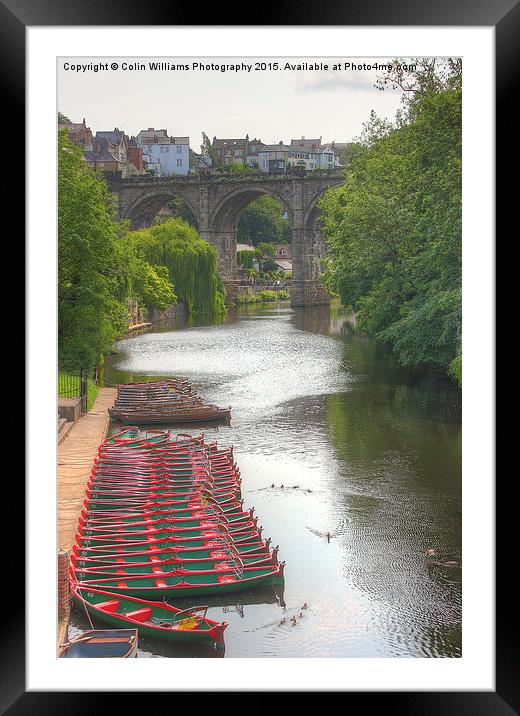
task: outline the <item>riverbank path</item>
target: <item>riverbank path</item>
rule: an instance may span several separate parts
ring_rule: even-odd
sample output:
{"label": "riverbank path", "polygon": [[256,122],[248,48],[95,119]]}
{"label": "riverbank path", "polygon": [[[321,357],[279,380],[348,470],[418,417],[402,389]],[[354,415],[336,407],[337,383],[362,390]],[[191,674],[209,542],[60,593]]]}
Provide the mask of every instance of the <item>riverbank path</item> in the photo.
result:
{"label": "riverbank path", "polygon": [[110,419],[107,409],[114,404],[116,396],[116,388],[100,388],[92,409],[82,417],[78,419],[58,447],[58,549],[71,550],[81,510],[86,496],[85,492],[99,445],[107,435]]}
{"label": "riverbank path", "polygon": [[[116,388],[100,388],[92,409],[76,421],[66,436],[58,446],[58,550],[71,550],[84,500],[86,496],[85,492],[99,445],[108,433],[110,421],[108,410],[114,403],[116,396]],[[68,618],[68,609],[58,622],[58,643],[63,643],[67,632]]]}

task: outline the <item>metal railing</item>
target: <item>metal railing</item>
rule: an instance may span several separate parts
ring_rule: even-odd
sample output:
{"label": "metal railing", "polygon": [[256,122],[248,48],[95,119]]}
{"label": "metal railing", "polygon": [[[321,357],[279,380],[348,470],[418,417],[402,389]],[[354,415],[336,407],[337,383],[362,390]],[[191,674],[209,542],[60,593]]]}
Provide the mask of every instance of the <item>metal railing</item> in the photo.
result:
{"label": "metal railing", "polygon": [[85,414],[88,409],[88,385],[89,379],[94,382],[97,382],[97,371],[89,371],[81,368],[78,372],[72,373],[68,371],[58,371],[58,397],[77,398],[81,398],[81,415]]}

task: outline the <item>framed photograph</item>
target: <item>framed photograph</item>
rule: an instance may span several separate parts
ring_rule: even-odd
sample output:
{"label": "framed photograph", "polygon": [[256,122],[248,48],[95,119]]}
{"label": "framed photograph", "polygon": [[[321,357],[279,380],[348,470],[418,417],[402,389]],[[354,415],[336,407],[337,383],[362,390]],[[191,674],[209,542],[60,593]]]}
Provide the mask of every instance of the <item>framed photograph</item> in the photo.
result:
{"label": "framed photograph", "polygon": [[[517,75],[519,8],[444,6],[313,8],[304,20],[281,8],[270,25],[195,25],[168,9],[109,6],[95,11],[68,3],[2,4],[2,32],[9,105],[26,118],[28,362],[25,614],[20,586],[2,650],[8,667],[2,693],[4,713],[91,710],[98,691],[342,691],[380,694],[401,713],[515,713],[518,709],[517,649],[506,595],[495,598],[494,369],[494,171],[495,95],[503,107]],[[131,627],[138,642],[133,661],[67,658],[111,655]]]}

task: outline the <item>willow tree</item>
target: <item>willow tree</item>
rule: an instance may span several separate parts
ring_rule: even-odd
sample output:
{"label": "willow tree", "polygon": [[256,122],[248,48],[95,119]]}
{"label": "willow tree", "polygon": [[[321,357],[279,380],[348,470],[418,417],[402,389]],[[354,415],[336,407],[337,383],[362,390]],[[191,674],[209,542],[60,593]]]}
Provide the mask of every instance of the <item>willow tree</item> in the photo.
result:
{"label": "willow tree", "polygon": [[181,219],[175,218],[149,228],[131,232],[128,238],[137,254],[154,266],[164,266],[168,269],[169,277],[175,288],[178,299],[186,305],[189,314],[215,315],[224,312],[224,297],[220,289],[217,264],[217,253],[211,245],[200,238],[196,230]]}

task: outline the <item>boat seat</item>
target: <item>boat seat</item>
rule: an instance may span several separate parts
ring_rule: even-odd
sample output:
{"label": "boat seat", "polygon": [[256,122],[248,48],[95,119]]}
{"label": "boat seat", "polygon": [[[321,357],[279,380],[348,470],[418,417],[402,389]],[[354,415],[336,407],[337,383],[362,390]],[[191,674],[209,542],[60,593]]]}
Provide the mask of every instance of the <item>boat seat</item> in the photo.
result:
{"label": "boat seat", "polygon": [[132,611],[126,612],[125,617],[142,622],[147,621],[151,618],[152,614],[152,608],[142,608]]}
{"label": "boat seat", "polygon": [[97,608],[103,610],[103,611],[114,612],[116,611],[120,603],[119,600],[111,600],[103,602],[96,604]]}

